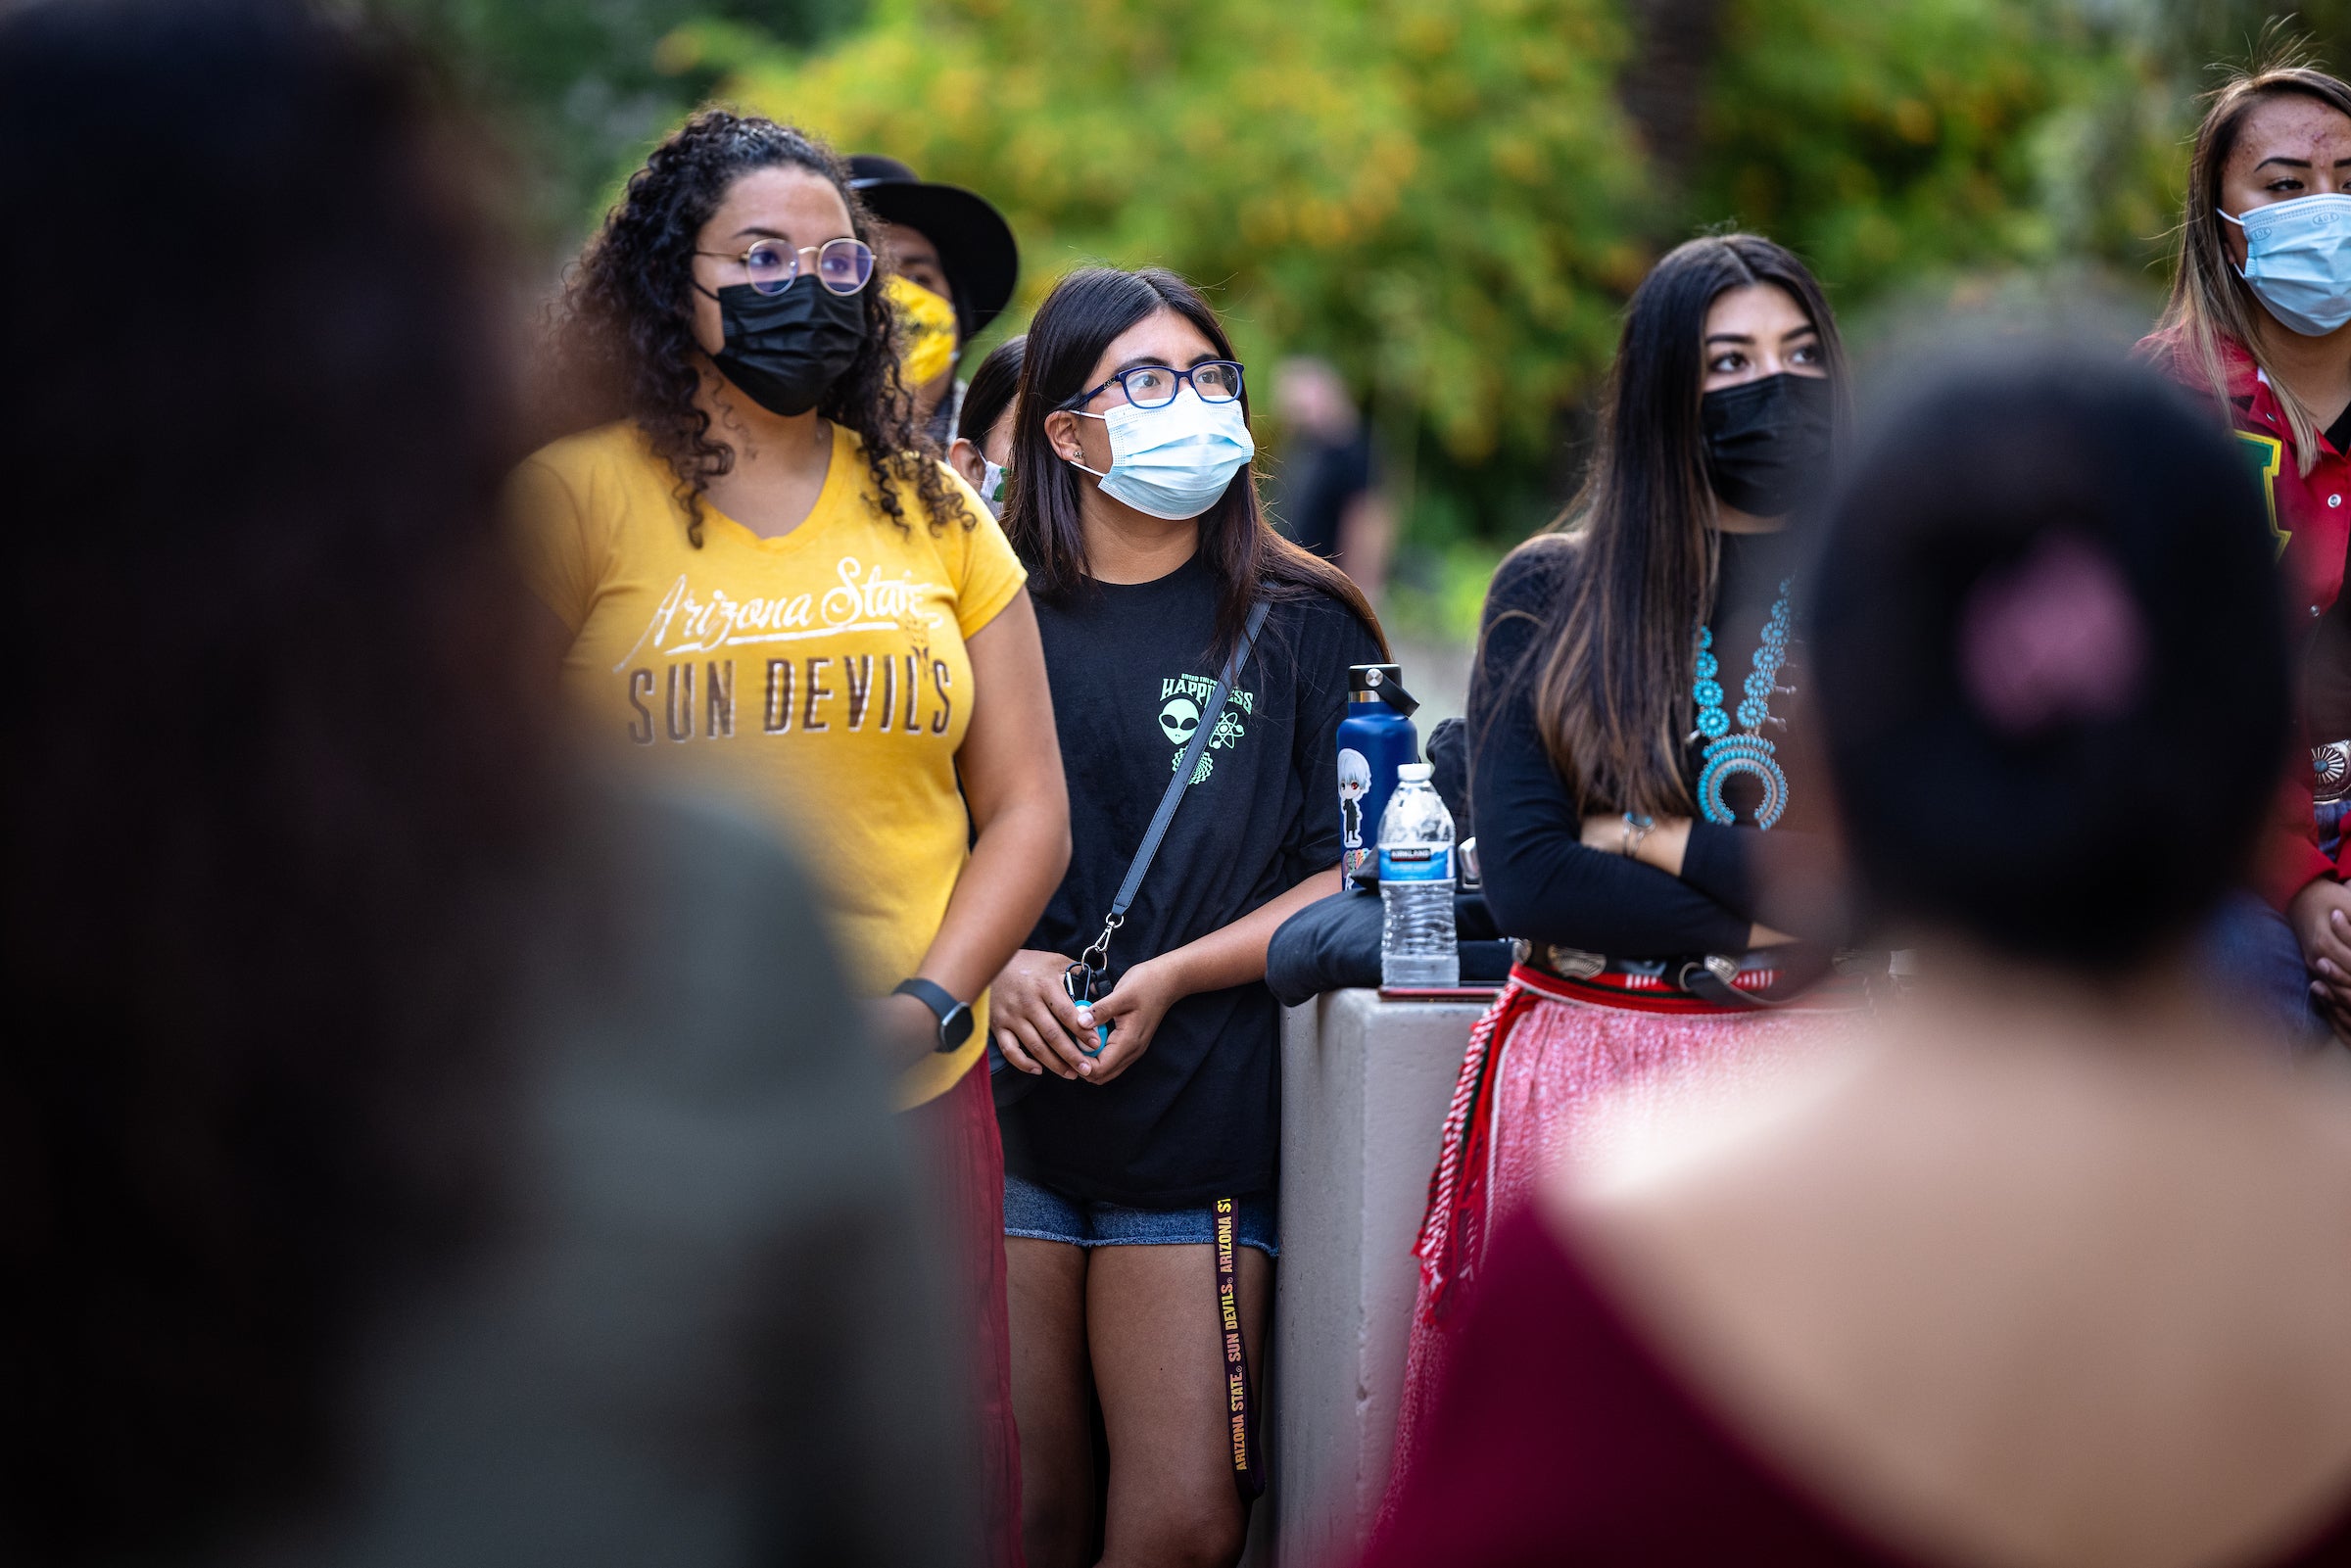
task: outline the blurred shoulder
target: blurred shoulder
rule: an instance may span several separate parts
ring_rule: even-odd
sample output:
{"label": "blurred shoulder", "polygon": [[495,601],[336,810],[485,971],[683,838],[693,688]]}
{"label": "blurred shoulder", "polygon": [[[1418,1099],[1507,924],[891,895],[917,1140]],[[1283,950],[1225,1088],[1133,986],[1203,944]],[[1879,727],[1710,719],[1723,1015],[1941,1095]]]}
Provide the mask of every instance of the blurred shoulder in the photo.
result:
{"label": "blurred shoulder", "polygon": [[805,982],[821,993],[833,985],[834,956],[809,876],[776,835],[727,797],[589,769],[567,805],[556,864],[555,902],[591,912],[588,921],[614,920],[632,930],[631,952],[665,951],[659,961],[619,966],[663,990],[685,972],[730,971],[738,961],[772,972],[758,980],[719,987],[736,992]]}
{"label": "blurred shoulder", "polygon": [[822,1084],[854,1100],[887,1103],[885,1078],[866,1051],[815,884],[789,849],[748,813],[721,797],[600,774],[583,781],[567,805],[536,929],[542,937],[538,1022],[585,1061],[641,1050],[643,1040],[661,1039],[662,1050],[625,1069],[663,1094],[725,1083],[765,1094]]}
{"label": "blurred shoulder", "polygon": [[1846,1516],[1876,1521],[1896,1539],[1932,1533],[1968,1560],[2130,1562],[2150,1567],[2259,1558],[2245,1543],[2281,1539],[2340,1505],[2351,1481],[2351,1354],[2339,1326],[2351,1304],[2351,1255],[2341,1245],[2351,1189],[2351,1117],[2338,1088],[2270,1071],[2253,1047],[2183,1062],[2168,1040],[2150,1067],[2036,1037],[2032,1020],[2014,1019],[2005,1055],[1989,1056],[1975,1016],[1923,1065],[1921,1039],[1879,1040],[1861,1020],[1830,1021],[1776,1081],[1593,1130],[1609,1155],[1547,1177],[1539,1205],[1555,1235],[1592,1263],[1706,1404]]}

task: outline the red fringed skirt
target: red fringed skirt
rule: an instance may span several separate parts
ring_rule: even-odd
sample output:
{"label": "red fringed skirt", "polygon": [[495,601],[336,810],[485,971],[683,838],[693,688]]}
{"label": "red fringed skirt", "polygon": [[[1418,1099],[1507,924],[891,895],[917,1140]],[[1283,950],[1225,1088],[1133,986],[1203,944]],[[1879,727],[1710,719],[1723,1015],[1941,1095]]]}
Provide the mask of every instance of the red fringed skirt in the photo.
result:
{"label": "red fringed skirt", "polygon": [[1684,1114],[1695,1104],[1738,1099],[1800,1057],[1823,1030],[1823,1013],[1848,1010],[1856,998],[1835,984],[1799,1004],[1766,1011],[1734,1009],[1690,998],[1615,993],[1517,965],[1505,988],[1474,1026],[1447,1117],[1426,1213],[1415,1251],[1420,1273],[1400,1412],[1394,1475],[1401,1478],[1410,1462],[1415,1430],[1433,1399],[1462,1311],[1462,1295],[1474,1284],[1487,1239],[1507,1216],[1527,1202],[1542,1174],[1557,1159],[1600,1154],[1602,1141],[1635,1135],[1650,1109]]}

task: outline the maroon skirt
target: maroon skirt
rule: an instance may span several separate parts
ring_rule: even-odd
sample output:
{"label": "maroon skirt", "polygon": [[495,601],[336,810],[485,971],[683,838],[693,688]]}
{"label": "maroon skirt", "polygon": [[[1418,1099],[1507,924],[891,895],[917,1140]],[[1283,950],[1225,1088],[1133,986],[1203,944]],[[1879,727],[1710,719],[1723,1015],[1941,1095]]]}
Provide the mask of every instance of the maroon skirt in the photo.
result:
{"label": "maroon skirt", "polygon": [[984,1056],[947,1091],[903,1113],[926,1159],[933,1204],[949,1250],[950,1322],[962,1337],[974,1417],[971,1461],[978,1485],[983,1539],[971,1561],[985,1568],[1022,1568],[1019,1449],[1011,1402],[1008,1284],[1002,1221],[1004,1166],[986,1061]]}

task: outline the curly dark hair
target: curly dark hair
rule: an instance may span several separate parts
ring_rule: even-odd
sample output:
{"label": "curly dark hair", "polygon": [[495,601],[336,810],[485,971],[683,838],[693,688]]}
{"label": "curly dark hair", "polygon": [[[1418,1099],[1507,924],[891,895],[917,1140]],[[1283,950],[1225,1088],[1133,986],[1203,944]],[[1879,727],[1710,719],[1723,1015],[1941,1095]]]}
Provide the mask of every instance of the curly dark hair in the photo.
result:
{"label": "curly dark hair", "polygon": [[[692,544],[701,546],[702,498],[711,480],[733,468],[734,450],[712,437],[710,416],[696,401],[708,358],[693,335],[690,268],[700,231],[740,176],[763,167],[797,166],[831,181],[849,212],[853,236],[876,249],[873,217],[849,186],[847,168],[831,149],[812,135],[769,119],[714,108],[699,111],[653,150],[584,253],[557,308],[558,356],[568,387],[600,386],[618,406],[603,411],[635,420],[678,477],[677,496]],[[860,437],[881,508],[901,530],[908,527],[896,487],[911,484],[937,533],[950,516],[977,525],[913,419],[911,400],[899,377],[900,334],[882,286],[888,272],[880,266],[862,295],[867,335],[855,357],[819,404],[817,412]]]}

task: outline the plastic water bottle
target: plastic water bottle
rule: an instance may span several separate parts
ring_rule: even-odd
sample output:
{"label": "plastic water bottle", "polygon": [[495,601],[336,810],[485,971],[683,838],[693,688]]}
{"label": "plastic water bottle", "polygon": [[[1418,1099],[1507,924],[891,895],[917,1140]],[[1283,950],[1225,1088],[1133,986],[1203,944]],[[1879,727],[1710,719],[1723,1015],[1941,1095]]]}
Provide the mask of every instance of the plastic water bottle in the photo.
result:
{"label": "plastic water bottle", "polygon": [[1398,769],[1396,786],[1380,819],[1377,840],[1383,926],[1381,955],[1382,985],[1389,987],[1452,987],[1459,984],[1459,957],[1454,919],[1454,823],[1431,782],[1431,765],[1409,762]]}

